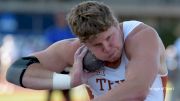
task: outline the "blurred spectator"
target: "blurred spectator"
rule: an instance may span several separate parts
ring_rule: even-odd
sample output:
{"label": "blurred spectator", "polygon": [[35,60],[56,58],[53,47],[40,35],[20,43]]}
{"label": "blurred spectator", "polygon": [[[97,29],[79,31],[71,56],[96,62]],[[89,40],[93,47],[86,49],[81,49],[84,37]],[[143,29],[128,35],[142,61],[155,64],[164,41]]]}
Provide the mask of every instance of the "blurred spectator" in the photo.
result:
{"label": "blurred spectator", "polygon": [[18,54],[17,54],[18,52],[15,44],[14,37],[11,35],[6,35],[3,39],[2,47],[0,48],[1,50],[0,49],[1,53],[0,62],[1,63],[0,68],[1,66],[0,70],[1,68],[1,75],[2,79],[1,77],[1,83],[3,84],[3,88],[1,84],[1,92],[7,92],[12,93],[14,88],[6,82],[5,77],[7,69],[13,62],[16,58],[17,59]]}
{"label": "blurred spectator", "polygon": [[[2,72],[1,61],[0,62],[0,84],[2,80]],[[1,44],[0,47],[0,58],[2,53],[1,52]]]}
{"label": "blurred spectator", "polygon": [[45,32],[45,39],[49,45],[52,44],[57,41],[64,39],[71,38],[75,37],[74,33],[73,35],[66,21],[65,13],[63,12],[59,12],[61,13],[57,13],[54,18],[55,25],[48,28]]}
{"label": "blurred spectator", "polygon": [[178,38],[175,43],[174,46],[176,50],[176,56],[177,68],[175,70],[174,75],[176,75],[172,78],[174,79],[172,83],[173,83],[174,89],[173,93],[172,91],[171,101],[180,101],[180,85],[179,87],[180,83],[180,79],[179,81],[180,75],[180,38]]}
{"label": "blurred spectator", "polygon": [[11,13],[2,13],[4,14],[0,14],[0,33],[5,34],[14,34],[16,32],[18,25],[15,15],[14,15]]}
{"label": "blurred spectator", "polygon": [[177,67],[180,71],[180,38],[179,38],[175,41],[175,45],[177,52],[177,64],[178,66]]}
{"label": "blurred spectator", "polygon": [[[177,58],[176,60],[177,55],[177,51],[175,46],[173,45],[169,45],[166,49],[166,58],[167,56],[166,61],[168,69],[168,70],[173,71],[175,71],[177,68]],[[171,72],[169,74],[171,77]],[[174,74],[174,73],[173,72],[173,74]]]}
{"label": "blurred spectator", "polygon": [[[75,37],[73,33],[71,31],[66,21],[65,13],[64,12],[60,12],[56,14],[54,19],[55,24],[56,25],[52,26],[45,31],[45,39],[47,43],[47,47],[48,46],[60,40],[71,38],[74,38]],[[70,101],[70,95],[69,90],[66,90],[62,91],[64,96],[66,100],[66,101]],[[49,90],[48,95],[47,101],[50,101],[51,99],[52,94],[53,90]],[[64,74],[68,74],[69,73],[69,69],[68,68],[64,69],[68,71],[64,71],[60,73]]]}
{"label": "blurred spectator", "polygon": [[0,44],[2,44],[0,48],[0,53],[1,51],[0,56],[0,92],[3,92],[12,93],[14,89],[14,87],[10,85],[6,82],[5,77],[7,69],[11,64],[17,57],[18,54],[17,49],[15,45],[14,37],[15,36],[11,35],[16,33],[18,24],[16,18],[14,14],[9,12],[3,12],[5,13],[0,13]]}
{"label": "blurred spectator", "polygon": [[[180,85],[179,87],[180,83],[179,79],[180,77],[180,37],[178,38],[177,38],[174,44],[170,46],[168,46],[166,50],[167,60],[167,64],[169,71],[169,78],[171,79],[169,79],[172,84],[173,89],[172,89],[171,93],[172,92],[171,100],[169,101],[180,101]],[[175,29],[174,34],[178,37],[180,34],[180,23]]]}
{"label": "blurred spectator", "polygon": [[[173,45],[169,45],[166,49],[165,53],[166,51],[166,62],[168,70],[168,79],[171,85],[172,86],[168,86],[170,87],[165,90],[168,90],[169,95],[170,94],[175,93],[174,92],[174,83],[176,82],[177,78],[177,59],[176,61],[177,52],[176,47]],[[175,101],[173,100],[169,100],[173,98],[172,97],[171,95],[169,96],[170,97],[166,96],[166,101]]]}

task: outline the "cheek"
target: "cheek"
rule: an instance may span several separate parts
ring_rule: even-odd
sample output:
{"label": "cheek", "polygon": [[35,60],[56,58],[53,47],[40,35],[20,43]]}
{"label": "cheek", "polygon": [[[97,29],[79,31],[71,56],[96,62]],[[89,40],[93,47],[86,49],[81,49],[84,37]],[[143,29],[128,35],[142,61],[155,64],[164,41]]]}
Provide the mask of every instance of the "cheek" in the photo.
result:
{"label": "cheek", "polygon": [[92,53],[97,56],[102,53],[101,50],[102,49],[95,48],[97,49],[92,49]]}
{"label": "cheek", "polygon": [[100,50],[102,49],[95,48],[90,50],[92,51],[91,52],[99,59],[103,59],[104,57],[103,51]]}
{"label": "cheek", "polygon": [[123,40],[119,37],[121,36],[117,35],[113,37],[112,40],[112,45],[118,49],[124,48],[123,47]]}
{"label": "cheek", "polygon": [[122,45],[122,41],[121,43],[120,40],[117,38],[115,38],[115,39],[111,41],[112,48],[115,48],[120,49]]}

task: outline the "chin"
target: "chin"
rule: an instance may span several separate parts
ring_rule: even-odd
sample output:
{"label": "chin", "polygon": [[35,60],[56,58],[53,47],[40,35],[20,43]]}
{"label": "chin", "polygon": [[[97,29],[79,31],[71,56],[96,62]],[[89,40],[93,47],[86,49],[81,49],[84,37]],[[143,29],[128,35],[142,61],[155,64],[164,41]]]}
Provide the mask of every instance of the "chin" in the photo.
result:
{"label": "chin", "polygon": [[109,62],[114,62],[118,60],[119,59],[113,59],[109,60]]}
{"label": "chin", "polygon": [[105,61],[109,62],[113,62],[118,60],[120,58],[111,58],[113,59],[108,59]]}
{"label": "chin", "polygon": [[117,56],[113,57],[115,58],[109,59],[109,62],[114,62],[119,60],[121,58]]}

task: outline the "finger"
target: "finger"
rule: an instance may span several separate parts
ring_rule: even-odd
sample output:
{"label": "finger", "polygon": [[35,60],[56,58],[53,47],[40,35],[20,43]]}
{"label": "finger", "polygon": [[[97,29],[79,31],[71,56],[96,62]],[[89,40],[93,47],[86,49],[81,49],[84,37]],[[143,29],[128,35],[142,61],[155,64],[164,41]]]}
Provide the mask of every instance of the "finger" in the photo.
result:
{"label": "finger", "polygon": [[87,47],[84,47],[80,54],[79,53],[80,58],[83,58],[87,52],[88,51]]}
{"label": "finger", "polygon": [[75,53],[76,56],[78,56],[81,52],[85,46],[86,45],[83,45],[77,49]]}
{"label": "finger", "polygon": [[85,46],[80,47],[77,51],[77,53],[75,53],[76,57],[81,58],[83,58],[87,51],[87,47]]}

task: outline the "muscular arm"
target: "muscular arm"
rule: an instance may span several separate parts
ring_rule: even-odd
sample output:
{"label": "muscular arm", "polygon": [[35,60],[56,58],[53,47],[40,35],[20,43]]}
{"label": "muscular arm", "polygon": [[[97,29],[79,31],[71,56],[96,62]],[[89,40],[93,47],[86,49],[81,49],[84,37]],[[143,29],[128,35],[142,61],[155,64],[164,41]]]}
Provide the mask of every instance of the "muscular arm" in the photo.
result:
{"label": "muscular arm", "polygon": [[[28,66],[24,74],[22,79],[22,83],[25,87],[33,89],[52,89],[52,83],[53,73],[56,72],[60,72],[66,67],[72,65],[73,61],[73,56],[77,46],[77,42],[71,40],[64,40],[66,41],[61,41],[56,43],[49,47],[45,50],[33,54],[30,56],[35,56],[39,61],[39,63],[34,63]],[[7,75],[11,75],[10,73]],[[9,81],[12,83],[15,83],[13,82]],[[13,71],[12,72],[13,74]]]}
{"label": "muscular arm", "polygon": [[127,66],[126,79],[123,83],[120,84],[116,87],[108,92],[104,95],[93,100],[94,101],[144,101],[155,78],[158,72],[159,63],[160,57],[158,40],[158,36],[157,34],[152,28],[146,27],[146,28],[135,34],[131,36],[130,35],[126,41],[125,47],[127,56],[128,56],[129,61]]}

